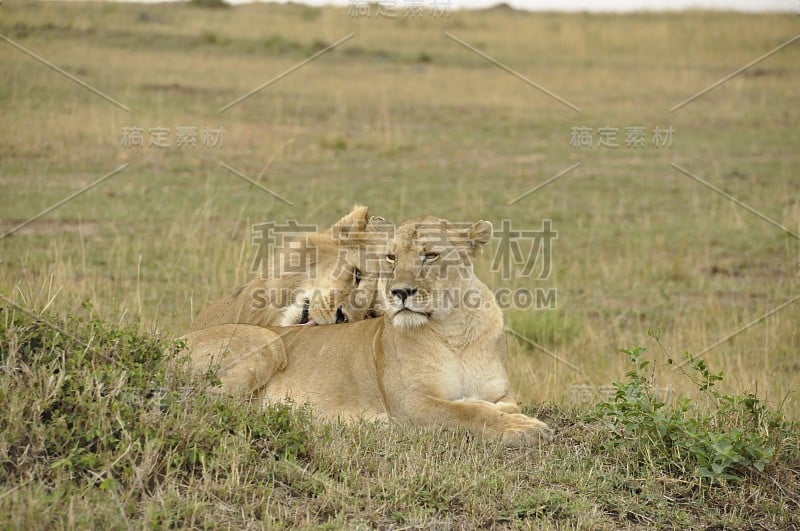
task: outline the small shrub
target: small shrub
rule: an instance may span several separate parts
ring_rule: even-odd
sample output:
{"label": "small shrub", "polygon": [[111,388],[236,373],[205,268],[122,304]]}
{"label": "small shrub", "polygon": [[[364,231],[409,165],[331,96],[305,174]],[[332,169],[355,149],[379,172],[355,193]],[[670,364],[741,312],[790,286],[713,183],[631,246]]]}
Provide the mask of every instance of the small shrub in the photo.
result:
{"label": "small shrub", "polygon": [[208,8],[227,8],[231,5],[223,0],[190,0],[190,5],[199,7]]}
{"label": "small shrub", "polygon": [[722,373],[712,373],[705,361],[694,359],[689,353],[685,355],[695,375],[686,373],[699,388],[713,399],[715,410],[710,414],[701,413],[689,398],[679,401],[675,407],[666,405],[655,393],[652,372],[648,376],[651,361],[644,359],[646,348],[639,347],[631,349],[621,349],[633,367],[626,375],[627,381],[614,383],[615,392],[610,399],[597,405],[589,419],[609,423],[612,437],[606,442],[609,447],[625,446],[638,455],[641,462],[649,462],[680,476],[689,476],[712,482],[737,481],[749,470],[762,471],[774,452],[762,427],[770,413],[753,394],[737,395],[724,395],[715,390],[715,384],[722,380]]}

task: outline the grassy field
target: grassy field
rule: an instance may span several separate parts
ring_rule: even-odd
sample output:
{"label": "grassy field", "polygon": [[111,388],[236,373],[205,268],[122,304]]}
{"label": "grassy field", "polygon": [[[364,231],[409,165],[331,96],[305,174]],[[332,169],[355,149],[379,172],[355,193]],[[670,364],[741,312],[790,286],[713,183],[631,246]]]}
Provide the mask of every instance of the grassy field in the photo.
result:
{"label": "grassy field", "polygon": [[[665,472],[663,463],[603,447],[603,422],[580,420],[630,368],[620,347],[647,346],[658,393],[707,405],[706,394],[666,361],[687,352],[704,354],[714,369],[724,371],[719,392],[742,397],[750,393],[791,420],[800,419],[800,300],[778,308],[800,294],[800,158],[798,42],[790,45],[672,113],[674,106],[800,33],[798,16],[709,13],[606,15],[526,14],[503,8],[406,17],[351,16],[347,9],[257,5],[215,10],[186,5],[14,2],[0,5],[0,110],[0,232],[6,232],[126,163],[123,170],[0,241],[0,307],[12,303],[69,323],[75,313],[104,321],[111,337],[130,327],[164,339],[182,334],[201,307],[252,277],[251,224],[292,219],[327,227],[357,202],[394,221],[429,213],[459,221],[510,220],[513,229],[535,229],[548,218],[557,232],[549,278],[537,280],[492,271],[492,251],[478,265],[480,276],[493,288],[555,288],[558,296],[555,310],[507,310],[507,324],[527,340],[509,335],[512,380],[520,401],[561,429],[561,441],[541,450],[513,453],[451,433],[424,434],[401,428],[334,428],[306,442],[303,451],[258,468],[264,452],[234,457],[251,441],[214,424],[207,433],[225,450],[210,449],[202,472],[183,452],[174,470],[147,431],[124,457],[118,447],[97,450],[109,462],[59,467],[65,451],[24,441],[20,409],[5,408],[3,463],[26,460],[8,441],[32,447],[29,467],[6,468],[8,492],[0,495],[0,513],[19,515],[4,526],[51,522],[123,525],[134,518],[154,524],[256,526],[263,525],[534,526],[555,523],[567,527],[783,527],[796,524],[799,469],[796,428],[766,430],[785,466],[774,463],[741,482],[710,487],[690,473]],[[25,402],[9,363],[35,324],[8,325],[14,312],[5,311],[3,400]],[[198,407],[165,428],[167,441],[181,439],[181,421],[194,439],[212,419],[201,396],[191,398]],[[226,110],[220,109],[351,33],[348,41]],[[577,108],[579,113],[455,40],[482,51]],[[593,128],[593,148],[573,147],[569,138],[577,127]],[[131,126],[144,129],[144,148],[128,148],[120,142]],[[644,147],[625,147],[625,128],[645,127]],[[178,127],[197,128],[196,148],[177,146]],[[619,148],[599,146],[599,128],[617,128]],[[225,129],[223,145],[202,146],[203,129]],[[169,148],[150,147],[150,128],[167,128]],[[670,146],[653,146],[654,128],[673,129]],[[514,203],[516,198],[578,163],[577,167]],[[287,417],[298,433],[311,433],[302,418]],[[101,96],[61,75],[57,68],[101,91]],[[42,436],[53,428],[36,416]],[[221,163],[258,182],[257,186],[225,168]],[[257,421],[243,413],[237,427]],[[34,359],[25,361],[31,374],[38,374]],[[114,419],[106,409],[91,415]]]}

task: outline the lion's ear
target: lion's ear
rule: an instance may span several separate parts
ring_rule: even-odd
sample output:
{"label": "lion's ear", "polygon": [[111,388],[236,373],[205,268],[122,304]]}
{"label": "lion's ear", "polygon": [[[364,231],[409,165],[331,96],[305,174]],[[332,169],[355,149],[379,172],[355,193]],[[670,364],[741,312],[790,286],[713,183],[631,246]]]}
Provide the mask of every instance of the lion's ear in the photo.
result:
{"label": "lion's ear", "polygon": [[366,230],[369,234],[367,241],[373,243],[384,243],[393,236],[395,228],[393,223],[380,216],[370,216],[369,219]]}
{"label": "lion's ear", "polygon": [[360,205],[355,205],[351,211],[337,222],[331,229],[333,238],[339,240],[347,240],[351,238],[353,234],[359,233],[363,233],[367,226],[369,220],[368,207]]}
{"label": "lion's ear", "polygon": [[491,239],[493,232],[493,227],[490,221],[479,220],[467,229],[467,240],[472,255],[474,256],[480,254],[483,246]]}

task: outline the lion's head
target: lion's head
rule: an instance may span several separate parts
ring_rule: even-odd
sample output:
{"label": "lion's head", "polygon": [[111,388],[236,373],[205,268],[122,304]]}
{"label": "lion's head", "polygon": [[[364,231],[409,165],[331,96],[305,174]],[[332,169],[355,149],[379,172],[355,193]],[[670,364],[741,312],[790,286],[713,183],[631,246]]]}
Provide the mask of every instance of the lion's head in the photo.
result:
{"label": "lion's head", "polygon": [[469,309],[481,300],[479,295],[471,260],[491,238],[492,226],[490,222],[480,221],[470,225],[458,224],[433,216],[427,216],[406,221],[398,226],[393,237],[388,242],[384,259],[381,293],[384,314],[391,317],[392,324],[399,328],[415,328],[431,322],[443,322],[452,316],[454,310]]}
{"label": "lion's head", "polygon": [[360,320],[380,314],[380,305],[376,303],[378,262],[370,257],[381,256],[393,227],[383,219],[369,216],[367,207],[357,206],[327,231],[310,233],[298,232],[269,249],[270,253],[261,276],[238,289],[233,295],[217,301],[204,309],[193,322],[191,330],[197,330],[223,324],[235,323],[265,326],[280,326],[328,324]]}
{"label": "lion's head", "polygon": [[295,247],[291,249],[292,253],[298,253],[307,260],[305,267],[296,272],[277,273],[282,258],[279,253],[271,258],[272,277],[278,280],[277,294],[284,299],[277,301],[277,306],[284,306],[279,322],[281,326],[312,324],[320,325],[356,321],[380,315],[380,306],[377,302],[377,261],[370,258],[382,252],[393,226],[381,218],[369,216],[367,207],[357,206],[325,232],[307,234],[300,238]]}

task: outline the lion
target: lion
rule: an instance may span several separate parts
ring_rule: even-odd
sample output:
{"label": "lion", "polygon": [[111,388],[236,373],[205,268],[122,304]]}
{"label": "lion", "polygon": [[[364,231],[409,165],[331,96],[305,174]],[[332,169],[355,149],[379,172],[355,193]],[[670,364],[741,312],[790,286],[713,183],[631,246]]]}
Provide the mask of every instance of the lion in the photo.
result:
{"label": "lion", "polygon": [[[499,438],[507,446],[528,446],[553,437],[553,431],[542,421],[522,414],[512,395],[507,371],[507,350],[502,313],[488,287],[475,276],[471,260],[491,238],[492,224],[483,220],[463,228],[437,217],[428,216],[403,222],[388,243],[383,261],[379,293],[384,316],[330,327],[267,328],[244,325],[225,325],[217,329],[214,338],[227,337],[234,360],[219,372],[228,391],[248,393],[263,404],[290,399],[297,403],[307,403],[321,418],[386,420],[464,428],[477,435]],[[202,369],[208,361],[206,345],[219,346],[199,333],[190,339],[190,356]],[[240,356],[239,347],[252,354]]]}
{"label": "lion", "polygon": [[390,226],[383,218],[368,217],[368,207],[356,205],[351,212],[334,224],[329,231],[318,233],[303,233],[296,235],[292,245],[273,249],[263,278],[258,278],[239,288],[231,295],[215,302],[200,312],[190,327],[192,331],[224,324],[241,323],[264,326],[319,325],[356,321],[377,315],[375,278],[364,274],[368,246],[385,244]]}
{"label": "lion", "polygon": [[[189,351],[193,369],[206,370],[213,366],[218,372],[222,391],[247,394],[264,385],[273,374],[286,366],[286,355],[280,343],[273,345],[274,334],[260,327],[269,326],[322,325],[355,321],[380,315],[380,307],[377,303],[377,276],[374,272],[375,259],[369,259],[377,247],[380,257],[393,226],[382,218],[368,216],[368,207],[357,205],[325,233],[300,233],[291,247],[274,249],[267,264],[266,275],[237,289],[234,294],[214,303],[202,311],[191,325],[189,333],[183,336]],[[280,262],[293,256],[303,258],[305,262],[299,266]]]}

